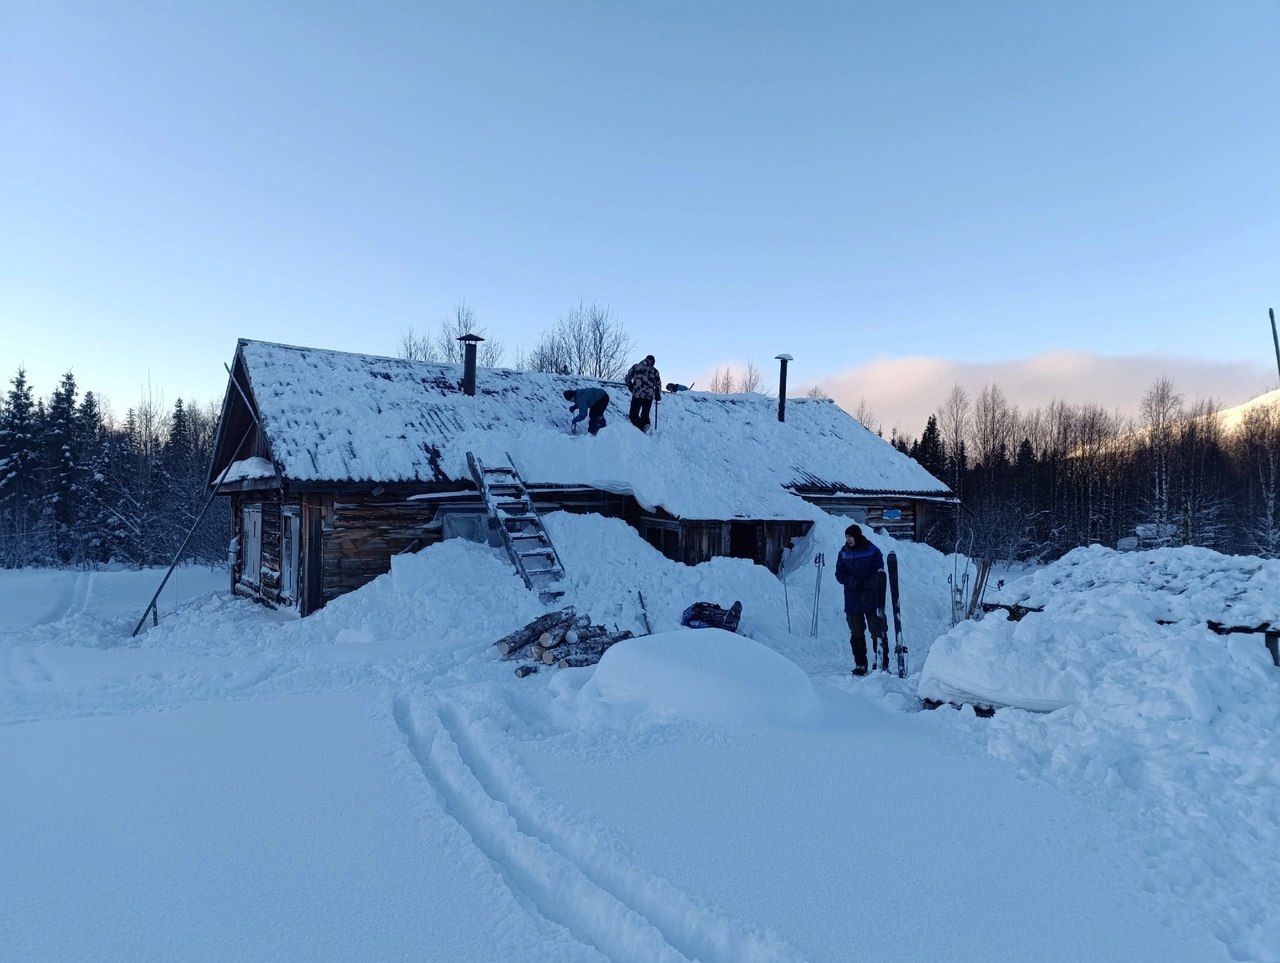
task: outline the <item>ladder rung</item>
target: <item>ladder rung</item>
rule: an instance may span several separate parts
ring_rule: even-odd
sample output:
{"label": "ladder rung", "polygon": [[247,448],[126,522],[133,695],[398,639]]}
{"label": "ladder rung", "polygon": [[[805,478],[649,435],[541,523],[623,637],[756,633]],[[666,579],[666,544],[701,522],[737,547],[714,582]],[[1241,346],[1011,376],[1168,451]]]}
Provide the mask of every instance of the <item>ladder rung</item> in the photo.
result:
{"label": "ladder rung", "polygon": [[519,553],[522,558],[541,557],[554,557],[554,552],[549,548],[544,549],[537,549],[529,551],[525,551]]}
{"label": "ladder rung", "polygon": [[535,532],[522,532],[508,533],[513,540],[522,539],[534,539],[545,540],[546,536],[543,532],[539,531]]}
{"label": "ladder rung", "polygon": [[513,467],[497,466],[482,466],[482,473],[487,474],[499,474],[514,475],[515,471]]}
{"label": "ladder rung", "polygon": [[537,521],[539,517],[536,515],[505,515],[502,519],[503,522],[516,522]]}

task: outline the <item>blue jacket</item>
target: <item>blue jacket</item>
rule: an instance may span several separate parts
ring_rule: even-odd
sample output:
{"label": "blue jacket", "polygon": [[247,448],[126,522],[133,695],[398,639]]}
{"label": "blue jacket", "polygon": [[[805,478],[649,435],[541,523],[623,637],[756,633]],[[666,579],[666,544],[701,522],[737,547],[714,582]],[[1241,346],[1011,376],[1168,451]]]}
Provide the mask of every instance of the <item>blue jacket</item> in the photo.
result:
{"label": "blue jacket", "polygon": [[576,390],[574,408],[579,412],[571,423],[575,424],[587,417],[591,406],[603,399],[607,402],[609,396],[603,389],[587,387]]}
{"label": "blue jacket", "polygon": [[844,588],[845,612],[849,614],[870,614],[884,608],[884,568],[882,554],[876,546],[868,541],[862,547],[850,547],[846,544],[839,552],[835,572],[836,579]]}

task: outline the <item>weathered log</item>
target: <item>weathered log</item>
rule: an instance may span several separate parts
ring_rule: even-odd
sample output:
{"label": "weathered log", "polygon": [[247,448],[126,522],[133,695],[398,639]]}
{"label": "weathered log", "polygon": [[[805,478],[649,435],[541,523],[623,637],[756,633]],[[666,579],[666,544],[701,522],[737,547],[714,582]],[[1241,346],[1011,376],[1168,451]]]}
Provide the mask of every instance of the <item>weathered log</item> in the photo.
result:
{"label": "weathered log", "polygon": [[599,656],[590,656],[580,655],[578,656],[568,656],[560,659],[555,663],[558,668],[564,668],[583,667],[595,664],[599,661]]}
{"label": "weathered log", "polygon": [[500,654],[506,659],[536,640],[545,632],[553,632],[559,626],[572,621],[576,617],[573,607],[568,607],[538,617],[524,627],[513,632],[494,643]]}
{"label": "weathered log", "polygon": [[[547,639],[538,640],[544,649],[550,649],[567,643],[572,644],[585,638],[591,638],[607,633],[607,629],[602,626],[591,626],[589,616],[582,615],[576,618],[569,624],[558,625],[553,632],[546,633]],[[575,636],[572,642],[568,637],[571,631]]]}
{"label": "weathered log", "polygon": [[546,650],[541,657],[545,664],[556,664],[564,659],[575,660],[583,658],[589,660],[580,664],[592,664],[598,661],[607,649],[618,642],[635,636],[628,630],[616,634],[606,633],[590,639],[569,645]]}
{"label": "weathered log", "polygon": [[535,673],[539,670],[539,666],[534,664],[524,664],[515,669],[515,675],[519,678],[523,678]]}

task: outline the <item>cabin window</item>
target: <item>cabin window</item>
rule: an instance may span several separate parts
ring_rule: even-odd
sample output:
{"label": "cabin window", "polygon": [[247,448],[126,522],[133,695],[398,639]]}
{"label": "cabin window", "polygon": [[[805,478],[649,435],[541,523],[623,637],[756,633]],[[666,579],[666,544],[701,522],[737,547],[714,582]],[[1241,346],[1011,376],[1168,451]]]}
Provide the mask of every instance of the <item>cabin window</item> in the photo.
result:
{"label": "cabin window", "polygon": [[441,529],[443,539],[460,538],[494,547],[501,547],[503,543],[501,534],[493,528],[488,512],[478,511],[472,508],[460,509],[441,507],[437,513],[436,520]]}
{"label": "cabin window", "polygon": [[298,506],[283,506],[282,510],[281,527],[281,576],[280,595],[282,601],[296,602],[299,596],[298,583],[300,552],[300,515]]}
{"label": "cabin window", "polygon": [[242,568],[240,577],[245,583],[259,587],[261,580],[262,535],[262,504],[245,505],[242,510],[243,554]]}

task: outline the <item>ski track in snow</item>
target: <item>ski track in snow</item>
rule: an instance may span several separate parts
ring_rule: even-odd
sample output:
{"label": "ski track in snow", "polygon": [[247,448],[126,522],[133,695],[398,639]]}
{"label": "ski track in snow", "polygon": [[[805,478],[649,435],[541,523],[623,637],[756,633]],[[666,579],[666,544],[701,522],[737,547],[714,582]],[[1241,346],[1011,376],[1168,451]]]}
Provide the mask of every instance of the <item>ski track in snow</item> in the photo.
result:
{"label": "ski track in snow", "polygon": [[574,939],[595,949],[612,961],[643,963],[696,960],[705,963],[792,963],[804,958],[786,944],[700,906],[668,881],[644,872],[603,841],[604,834],[546,801],[512,756],[478,735],[494,724],[485,714],[465,718],[455,701],[444,695],[412,701],[400,694],[394,698],[393,713],[409,749],[445,809],[493,865],[520,903],[567,930]]}

